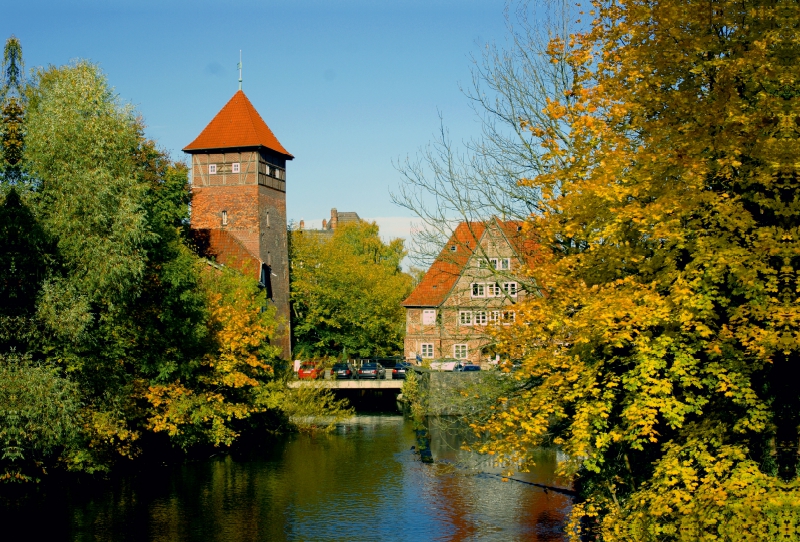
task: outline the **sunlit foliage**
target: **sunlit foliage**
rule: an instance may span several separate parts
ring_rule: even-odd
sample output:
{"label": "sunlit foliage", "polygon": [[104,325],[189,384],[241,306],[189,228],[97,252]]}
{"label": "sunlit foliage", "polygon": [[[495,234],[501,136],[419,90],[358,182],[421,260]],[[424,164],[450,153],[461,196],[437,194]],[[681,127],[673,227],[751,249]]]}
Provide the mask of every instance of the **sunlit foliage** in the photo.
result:
{"label": "sunlit foliage", "polygon": [[519,324],[498,339],[507,352],[524,360],[516,375],[522,388],[497,402],[489,421],[476,426],[495,437],[483,450],[526,464],[535,445],[556,442],[569,456],[562,469],[574,476],[582,501],[574,510],[573,533],[604,540],[798,540],[798,428],[800,424],[799,287],[800,198],[798,194],[799,44],[796,33],[800,14],[796,2],[622,1],[586,4],[587,31],[549,44],[553,62],[566,62],[574,75],[573,87],[549,100],[546,115],[570,126],[568,145],[550,123],[520,120],[539,140],[547,170],[521,182],[541,195],[541,209],[527,223],[546,249],[531,274],[547,295],[530,298]]}
{"label": "sunlit foliage", "polygon": [[292,267],[291,281],[292,327],[297,352],[307,355],[326,356],[356,356],[367,357],[394,355],[401,351],[405,324],[405,312],[400,303],[410,293],[411,277],[400,270],[400,262],[405,255],[402,239],[396,239],[387,244],[380,239],[377,224],[363,222],[340,226],[330,239],[297,230],[292,232],[290,256]]}
{"label": "sunlit foliage", "polygon": [[[144,135],[144,124],[132,108],[120,101],[97,66],[85,61],[37,70],[24,81],[20,45],[14,37],[7,42],[4,59],[0,178],[0,448],[0,481],[32,481],[53,467],[92,473],[109,471],[119,460],[134,458],[151,448],[161,452],[167,447],[231,446],[244,431],[286,430],[292,428],[283,401],[292,399],[285,386],[285,366],[277,376],[278,349],[269,344],[278,323],[262,289],[251,279],[198,258],[188,239],[190,197],[187,166],[175,162]],[[308,410],[324,415],[346,409],[320,393],[308,400]]]}

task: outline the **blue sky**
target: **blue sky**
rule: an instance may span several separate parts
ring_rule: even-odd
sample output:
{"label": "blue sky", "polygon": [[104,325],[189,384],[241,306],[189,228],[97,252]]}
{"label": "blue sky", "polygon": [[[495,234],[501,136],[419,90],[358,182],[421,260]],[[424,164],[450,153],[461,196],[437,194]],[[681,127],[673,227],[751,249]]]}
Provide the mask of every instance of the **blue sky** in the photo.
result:
{"label": "blue sky", "polygon": [[456,141],[478,134],[479,125],[458,85],[470,84],[471,55],[478,55],[485,43],[505,38],[504,0],[302,0],[278,2],[269,0],[195,1],[114,0],[48,1],[29,0],[4,6],[0,34],[4,39],[13,33],[21,40],[27,68],[51,64],[60,65],[80,57],[98,63],[123,101],[135,104],[148,126],[148,134],[176,158],[184,156],[180,149],[192,140],[236,91],[238,54],[242,50],[244,66],[244,90],[285,147],[297,158],[287,168],[288,217],[317,225],[333,208],[379,219],[385,234],[407,235],[409,212],[393,205],[388,192],[401,181],[391,162],[413,154],[431,139],[439,126],[439,112]]}

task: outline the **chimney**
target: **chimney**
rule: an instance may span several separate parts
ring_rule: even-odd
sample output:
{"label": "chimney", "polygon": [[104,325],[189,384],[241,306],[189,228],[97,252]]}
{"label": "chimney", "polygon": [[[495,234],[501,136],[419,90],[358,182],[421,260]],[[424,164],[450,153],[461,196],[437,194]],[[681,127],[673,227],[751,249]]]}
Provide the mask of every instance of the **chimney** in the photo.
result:
{"label": "chimney", "polygon": [[332,208],[331,211],[331,218],[330,223],[331,229],[335,230],[337,228],[338,222],[338,212],[336,208]]}
{"label": "chimney", "polygon": [[299,229],[302,230],[304,229],[304,220],[301,219],[299,223]]}
{"label": "chimney", "polygon": [[323,230],[327,229],[327,222],[324,218],[322,221],[322,228]]}

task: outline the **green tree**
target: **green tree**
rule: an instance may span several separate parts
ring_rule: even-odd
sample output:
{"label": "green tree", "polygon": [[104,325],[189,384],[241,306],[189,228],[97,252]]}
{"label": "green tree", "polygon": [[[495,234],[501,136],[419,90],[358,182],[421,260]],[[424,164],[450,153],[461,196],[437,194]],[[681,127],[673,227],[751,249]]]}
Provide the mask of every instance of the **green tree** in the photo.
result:
{"label": "green tree", "polygon": [[387,356],[401,352],[405,326],[405,315],[400,303],[410,293],[411,277],[400,270],[400,262],[405,254],[402,240],[396,239],[387,244],[381,241],[377,224],[362,223],[340,226],[330,239],[306,234],[299,230],[292,231],[290,255],[292,266],[291,282],[292,324],[296,351],[303,355],[326,356]]}
{"label": "green tree", "polygon": [[[0,355],[0,440],[5,456],[0,461],[6,480],[31,480],[53,464],[89,472],[109,470],[119,459],[135,457],[150,442],[165,442],[152,435],[167,435],[171,444],[184,448],[196,445],[230,446],[244,431],[285,430],[297,408],[283,404],[301,398],[302,411],[345,416],[350,412],[325,392],[302,393],[285,390],[284,367],[275,375],[276,348],[269,344],[277,323],[256,282],[230,270],[219,269],[197,257],[188,238],[190,197],[187,166],[174,162],[144,135],[144,126],[131,107],[120,102],[97,67],[85,61],[37,70],[23,86],[20,43],[13,38],[7,43],[3,99],[20,107],[3,115],[3,163],[0,201],[0,345],[9,355]],[[376,259],[391,258],[391,254],[376,253],[367,241],[358,249]]]}

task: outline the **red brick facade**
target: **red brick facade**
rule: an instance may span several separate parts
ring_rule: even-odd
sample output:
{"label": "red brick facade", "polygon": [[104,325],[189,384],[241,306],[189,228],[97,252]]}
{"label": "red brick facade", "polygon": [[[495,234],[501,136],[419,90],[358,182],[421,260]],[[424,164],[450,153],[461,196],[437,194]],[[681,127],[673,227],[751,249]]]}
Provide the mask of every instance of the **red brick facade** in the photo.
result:
{"label": "red brick facade", "polygon": [[409,359],[420,357],[424,359],[457,358],[473,362],[487,362],[495,356],[490,331],[491,326],[508,325],[516,321],[517,305],[527,296],[519,277],[524,276],[523,267],[534,265],[535,247],[522,230],[521,223],[494,219],[483,223],[460,223],[448,242],[416,288],[403,303],[406,309],[405,357]]}
{"label": "red brick facade", "polygon": [[291,358],[289,315],[289,288],[286,205],[286,161],[294,159],[280,144],[244,95],[240,90],[202,132],[184,151],[192,154],[192,203],[191,222],[196,238],[208,256],[225,265],[233,266],[257,280],[261,280],[283,323],[276,338],[285,359]]}

